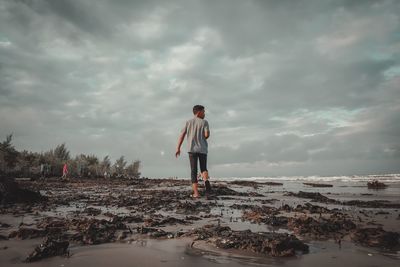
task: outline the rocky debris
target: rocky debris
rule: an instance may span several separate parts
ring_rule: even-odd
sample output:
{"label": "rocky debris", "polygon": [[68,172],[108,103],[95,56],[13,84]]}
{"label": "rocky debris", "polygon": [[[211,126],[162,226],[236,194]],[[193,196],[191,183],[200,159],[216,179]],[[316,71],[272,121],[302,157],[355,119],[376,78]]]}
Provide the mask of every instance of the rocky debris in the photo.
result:
{"label": "rocky debris", "polygon": [[52,217],[45,217],[47,218],[43,218],[37,225],[38,228],[43,229],[48,233],[58,233],[64,231],[68,229],[68,221],[64,219]]}
{"label": "rocky debris", "polygon": [[173,233],[164,231],[164,230],[152,227],[148,227],[140,226],[142,227],[137,227],[137,233],[142,234],[146,234],[150,237],[155,238],[160,238],[164,237],[173,238],[174,236],[174,234]]}
{"label": "rocky debris", "polygon": [[11,178],[4,177],[0,177],[0,204],[23,203],[33,203],[37,202],[46,201],[47,197],[42,196],[40,193],[32,191],[28,189],[21,188],[15,180]]}
{"label": "rocky debris", "polygon": [[258,213],[253,211],[248,211],[250,212],[244,212],[242,219],[247,220],[253,223],[263,223],[269,225],[278,227],[283,226],[287,226],[288,220],[288,218],[284,216],[273,216],[275,215],[269,216],[262,216]]}
{"label": "rocky debris", "polygon": [[8,228],[12,226],[9,224],[0,222],[0,228]]}
{"label": "rocky debris", "polygon": [[399,241],[400,239],[400,234],[395,232],[390,232],[386,231],[381,228],[359,228],[352,232],[350,236],[353,241],[361,244],[365,246],[382,248],[385,249],[398,249],[400,245]]}
{"label": "rocky debris", "polygon": [[184,220],[172,217],[167,217],[160,220],[149,218],[144,221],[144,226],[149,227],[161,226],[168,225],[184,224],[188,224],[191,223]]}
{"label": "rocky debris", "polygon": [[349,219],[345,215],[337,213],[332,215],[328,218],[321,217],[317,219],[310,217],[304,216],[296,218],[289,218],[288,224],[288,228],[292,230],[297,234],[304,236],[309,236],[313,237],[317,239],[326,239],[335,237],[339,235],[343,236],[344,235],[349,233],[349,231],[355,229],[356,225]]}
{"label": "rocky debris", "polygon": [[201,212],[210,213],[211,209],[210,205],[208,203],[206,204],[199,201],[195,202],[192,202],[186,201],[184,202],[179,202],[176,207],[176,213],[181,214],[192,214]]}
{"label": "rocky debris", "polygon": [[262,197],[263,195],[256,192],[248,192],[250,193],[244,192],[238,192],[223,185],[219,184],[214,184],[212,190],[213,195],[222,196],[228,196],[226,195],[233,196],[238,196],[257,197]]}
{"label": "rocky debris", "polygon": [[321,214],[337,212],[335,210],[331,210],[327,208],[316,205],[314,205],[310,203],[306,203],[303,205],[297,205],[296,208],[292,209],[289,207],[290,208],[285,211],[293,211],[306,213],[307,212],[313,214],[317,213]]}
{"label": "rocky debris", "polygon": [[25,260],[25,262],[32,262],[40,260],[44,258],[52,257],[55,256],[59,256],[68,255],[68,250],[69,242],[67,241],[58,241],[51,238],[45,238],[44,242],[35,248],[32,253],[30,253],[28,257]]}
{"label": "rocky debris", "polygon": [[370,189],[383,189],[387,187],[387,185],[383,183],[378,181],[379,180],[374,180],[372,181],[371,181],[367,183],[367,187]]}
{"label": "rocky debris", "polygon": [[292,196],[300,198],[304,198],[311,199],[316,202],[329,203],[336,203],[338,204],[339,202],[333,199],[327,198],[329,197],[324,196],[318,192],[309,192],[299,191],[298,193],[290,192],[286,193],[285,196]]}
{"label": "rocky debris", "polygon": [[132,215],[126,216],[115,216],[117,215],[113,216],[112,223],[122,222],[129,223],[140,223],[144,222],[143,216],[138,215],[130,216]]}
{"label": "rocky debris", "polygon": [[260,232],[254,233],[249,230],[243,231],[234,231],[228,226],[207,225],[196,229],[186,234],[188,236],[194,236],[198,240],[204,240],[222,249],[235,249],[255,252],[256,253],[277,257],[283,257],[294,256],[297,251],[303,253],[308,253],[310,247],[292,235],[278,233]]}
{"label": "rocky debris", "polygon": [[230,184],[242,186],[246,186],[256,188],[258,188],[260,184],[256,182],[252,181],[239,180],[235,180],[231,182],[230,183]]}
{"label": "rocky debris", "polygon": [[188,215],[190,216],[186,216],[185,219],[186,220],[197,221],[203,219],[201,218],[196,216]]}
{"label": "rocky debris", "polygon": [[395,209],[400,208],[400,203],[393,203],[389,201],[385,200],[377,200],[365,201],[355,200],[352,200],[348,201],[342,202],[343,205],[355,206],[359,207],[368,208],[393,208]]}
{"label": "rocky debris", "polygon": [[24,240],[25,239],[31,239],[41,237],[43,237],[47,235],[47,231],[39,229],[34,228],[30,228],[20,227],[19,229],[10,233],[8,237],[11,238],[15,238]]}
{"label": "rocky debris", "polygon": [[263,199],[259,202],[261,202],[261,204],[271,204],[277,201],[280,201],[277,199]]}
{"label": "rocky debris", "polygon": [[274,182],[266,182],[262,183],[263,185],[274,186],[282,186],[283,184],[284,183]]}
{"label": "rocky debris", "polygon": [[282,186],[283,184],[284,183],[274,182],[262,182],[246,181],[236,180],[229,183],[230,184],[242,186],[246,186],[250,187],[257,188],[260,186],[265,186],[263,185],[272,186]]}
{"label": "rocky debris", "polygon": [[88,207],[84,209],[83,212],[84,213],[85,213],[91,216],[96,216],[101,214],[102,212],[101,210],[93,207]]}
{"label": "rocky debris", "polygon": [[313,187],[333,187],[333,185],[329,184],[313,183],[302,183],[305,185]]}
{"label": "rocky debris", "polygon": [[380,212],[376,212],[375,215],[388,215],[391,213],[383,211],[378,211]]}
{"label": "rocky debris", "polygon": [[230,208],[235,209],[244,210],[248,209],[252,209],[258,207],[257,205],[249,204],[236,204],[236,203],[232,205],[231,204]]}
{"label": "rocky debris", "polygon": [[115,240],[115,234],[116,230],[122,230],[126,229],[126,225],[119,221],[116,222],[104,220],[104,219],[100,220],[92,218],[90,219],[85,218],[82,220],[73,219],[70,224],[70,228],[75,229],[79,232],[73,236],[72,240],[80,242],[83,244],[89,245],[105,243],[111,242]]}

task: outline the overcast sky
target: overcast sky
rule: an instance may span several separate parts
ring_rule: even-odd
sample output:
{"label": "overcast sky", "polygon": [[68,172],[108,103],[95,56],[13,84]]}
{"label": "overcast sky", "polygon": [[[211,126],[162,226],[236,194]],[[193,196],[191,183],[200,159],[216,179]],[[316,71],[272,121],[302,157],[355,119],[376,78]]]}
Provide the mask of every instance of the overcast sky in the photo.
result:
{"label": "overcast sky", "polygon": [[355,1],[351,0],[277,1],[190,1],[120,1],[0,0],[0,137],[3,141],[7,134],[14,133],[14,145],[20,150],[45,151],[65,142],[72,154],[93,153],[102,158],[109,154],[113,160],[124,154],[129,161],[139,159],[143,162],[142,175],[149,177],[188,177],[190,173],[185,141],[182,156],[177,160],[174,155],[178,136],[186,121],[192,117],[192,107],[196,104],[204,104],[211,131],[208,160],[211,177],[229,177],[308,175],[338,175],[400,173],[400,1]]}

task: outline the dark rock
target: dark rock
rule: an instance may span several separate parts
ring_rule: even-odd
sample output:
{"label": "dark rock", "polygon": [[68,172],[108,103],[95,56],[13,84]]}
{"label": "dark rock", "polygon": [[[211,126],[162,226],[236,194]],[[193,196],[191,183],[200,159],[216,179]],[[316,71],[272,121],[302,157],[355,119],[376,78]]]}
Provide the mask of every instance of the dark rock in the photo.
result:
{"label": "dark rock", "polygon": [[325,196],[324,196],[318,192],[307,192],[299,191],[298,193],[290,192],[289,192],[284,195],[288,196],[292,196],[301,198],[305,198],[312,199],[313,201],[325,203],[339,203],[338,201],[331,199]]}
{"label": "dark rock", "polygon": [[205,226],[194,230],[186,235],[195,236],[197,240],[205,240],[213,244],[217,247],[224,249],[236,249],[250,251],[275,257],[279,257],[294,256],[297,250],[303,253],[308,253],[309,247],[294,236],[286,234],[262,232],[254,233],[249,230],[243,231],[234,231],[226,226],[207,225]]}
{"label": "dark rock", "polygon": [[0,222],[0,228],[8,228],[12,226],[9,224]]}
{"label": "dark rock", "polygon": [[212,191],[214,195],[221,196],[233,195],[236,196],[248,196],[257,197],[261,197],[264,196],[260,194],[255,192],[245,193],[247,192],[238,192],[229,188],[225,186],[220,184],[216,184],[215,186],[214,184]]}
{"label": "dark rock", "polygon": [[46,236],[47,232],[44,230],[32,228],[26,228],[22,227],[15,231],[14,231],[9,234],[9,238],[13,238],[24,239],[31,239],[35,238],[42,237]]}
{"label": "dark rock", "polygon": [[89,207],[85,209],[84,209],[83,213],[85,213],[92,216],[96,216],[101,214],[102,212],[101,210],[93,207]]}
{"label": "dark rock", "polygon": [[33,203],[37,202],[46,201],[47,197],[42,196],[39,192],[35,192],[27,189],[20,188],[13,178],[0,177],[0,203],[4,204],[17,203]]}
{"label": "dark rock", "polygon": [[259,183],[252,181],[247,181],[241,180],[243,181],[237,180],[231,182],[229,183],[235,185],[246,186],[256,188],[258,188],[259,184]]}
{"label": "dark rock", "polygon": [[375,180],[368,182],[367,185],[369,189],[383,189],[387,187],[387,185],[383,183],[378,181],[379,180]]}
{"label": "dark rock", "polygon": [[36,247],[32,253],[25,259],[25,262],[32,262],[40,260],[44,258],[48,258],[49,257],[66,255],[68,254],[68,250],[69,242],[67,241],[60,241],[54,240],[50,238],[46,238],[43,243]]}
{"label": "dark rock", "polygon": [[365,246],[373,247],[377,247],[387,249],[394,249],[399,248],[400,242],[399,244],[400,234],[395,232],[388,232],[380,228],[363,228],[357,229],[351,233],[351,238],[352,240]]}
{"label": "dark rock", "polygon": [[329,184],[313,183],[302,183],[305,185],[313,187],[333,187],[333,185]]}
{"label": "dark rock", "polygon": [[201,203],[200,201],[194,202],[184,201],[186,202],[179,202],[176,207],[176,213],[181,214],[192,214],[201,212],[210,213],[211,209],[209,203],[205,204],[206,203]]}
{"label": "dark rock", "polygon": [[350,230],[355,229],[356,225],[349,219],[348,219],[342,214],[332,214],[329,218],[325,218],[321,217],[317,219],[310,217],[289,218],[288,227],[292,230],[297,234],[305,236],[309,236],[313,237],[317,239],[326,239],[334,237],[338,235],[338,234],[343,235],[348,234]]}
{"label": "dark rock", "polygon": [[71,221],[71,227],[79,231],[72,239],[81,243],[90,245],[94,244],[98,244],[111,242],[115,240],[115,234],[116,230],[122,230],[126,229],[126,225],[119,221],[120,220],[115,221],[99,220],[93,218],[89,219],[86,218],[82,220],[77,220],[75,219]]}
{"label": "dark rock", "polygon": [[187,224],[191,223],[184,220],[172,217],[166,217],[166,218],[159,220],[155,220],[151,219],[145,220],[145,226],[153,227],[158,226],[170,225],[183,224]]}
{"label": "dark rock", "polygon": [[344,205],[355,206],[359,207],[368,208],[392,208],[397,209],[395,208],[400,208],[400,203],[393,203],[389,201],[385,200],[377,200],[365,201],[355,200],[351,200],[349,201],[345,201],[341,203]]}
{"label": "dark rock", "polygon": [[151,237],[154,238],[168,237],[174,236],[172,233],[164,231],[164,230],[156,228],[151,227],[147,227],[141,226],[142,227],[137,227],[137,233],[142,234],[146,234]]}
{"label": "dark rock", "polygon": [[185,219],[188,220],[197,221],[203,219],[201,218],[196,216],[188,215],[190,216],[186,216]]}

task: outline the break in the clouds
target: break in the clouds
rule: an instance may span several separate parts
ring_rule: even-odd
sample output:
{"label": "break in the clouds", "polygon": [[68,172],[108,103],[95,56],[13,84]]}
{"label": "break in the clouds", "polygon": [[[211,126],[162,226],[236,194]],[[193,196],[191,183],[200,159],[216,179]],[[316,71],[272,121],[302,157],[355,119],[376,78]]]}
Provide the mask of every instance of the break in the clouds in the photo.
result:
{"label": "break in the clouds", "polygon": [[186,120],[192,117],[191,109],[194,104],[204,104],[211,131],[209,158],[210,176],[332,175],[400,172],[400,1],[318,1],[189,1],[106,1],[0,0],[0,138],[13,132],[16,148],[43,152],[65,141],[73,154],[90,153],[115,158],[123,154],[130,160],[141,159],[143,164],[142,175],[152,177],[189,176],[188,160],[184,153],[180,160],[175,159],[174,154],[178,135]]}

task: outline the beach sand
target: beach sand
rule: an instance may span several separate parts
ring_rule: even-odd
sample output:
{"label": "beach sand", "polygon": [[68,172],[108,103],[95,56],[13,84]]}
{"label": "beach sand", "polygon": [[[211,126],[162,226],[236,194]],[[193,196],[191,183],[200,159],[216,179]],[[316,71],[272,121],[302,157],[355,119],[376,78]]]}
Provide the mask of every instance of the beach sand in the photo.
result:
{"label": "beach sand", "polygon": [[[365,183],[332,181],[332,187],[316,187],[304,185],[302,181],[275,181],[283,184],[273,185],[261,182],[239,183],[231,181],[213,181],[215,195],[195,200],[190,198],[190,184],[188,180],[163,179],[146,179],[131,181],[85,181],[71,180],[66,182],[50,179],[45,182],[21,181],[20,186],[38,190],[49,199],[41,203],[16,204],[2,205],[0,212],[0,237],[0,266],[107,266],[226,266],[348,266],[399,266],[400,256],[398,243],[389,248],[388,244],[376,242],[372,237],[369,244],[357,238],[355,233],[363,234],[362,229],[371,228],[395,233],[400,231],[400,184],[393,183],[383,190],[369,190]],[[239,236],[237,243],[251,238],[248,230],[255,233],[278,233],[284,238],[285,234],[292,234],[308,247],[308,252],[296,250],[292,256],[278,257],[258,251],[256,246],[249,250],[243,245],[227,247],[224,242],[232,242],[229,238],[235,235]],[[36,246],[42,243],[45,236],[55,235],[60,239],[69,240],[69,256],[55,256],[28,263],[23,262]],[[211,231],[205,225],[211,225],[215,231],[224,230],[221,235],[204,236]],[[20,229],[37,229],[39,232],[24,232]],[[308,191],[314,199],[304,198]],[[314,222],[315,228],[309,227]]]}

